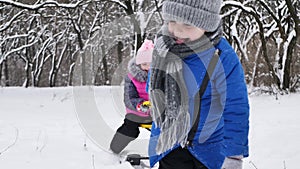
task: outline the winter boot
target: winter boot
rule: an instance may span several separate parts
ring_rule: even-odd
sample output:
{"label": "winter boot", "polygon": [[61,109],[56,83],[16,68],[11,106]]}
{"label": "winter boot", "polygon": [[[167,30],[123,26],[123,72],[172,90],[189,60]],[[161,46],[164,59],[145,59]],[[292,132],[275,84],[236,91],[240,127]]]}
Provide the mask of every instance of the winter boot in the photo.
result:
{"label": "winter boot", "polygon": [[110,148],[114,153],[119,154],[129,143],[135,139],[135,138],[127,136],[118,132],[116,132],[111,142],[110,147]]}

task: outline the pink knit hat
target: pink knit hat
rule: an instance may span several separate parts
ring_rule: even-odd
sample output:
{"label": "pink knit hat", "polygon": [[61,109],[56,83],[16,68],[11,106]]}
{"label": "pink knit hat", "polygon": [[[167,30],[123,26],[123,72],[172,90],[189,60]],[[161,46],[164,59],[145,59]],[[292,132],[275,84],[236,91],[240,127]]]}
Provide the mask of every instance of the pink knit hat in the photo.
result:
{"label": "pink knit hat", "polygon": [[149,40],[147,38],[139,49],[136,56],[136,64],[149,63],[151,63],[152,59],[152,55],[154,47],[154,45],[152,41],[153,40]]}

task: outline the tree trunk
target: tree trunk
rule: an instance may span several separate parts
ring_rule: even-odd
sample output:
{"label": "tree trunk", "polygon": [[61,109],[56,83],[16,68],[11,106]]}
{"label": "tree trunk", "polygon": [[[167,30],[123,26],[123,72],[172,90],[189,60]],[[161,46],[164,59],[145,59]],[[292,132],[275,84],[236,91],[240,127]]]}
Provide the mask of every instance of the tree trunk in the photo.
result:
{"label": "tree trunk", "polygon": [[50,82],[49,83],[50,87],[55,87],[56,81],[56,73],[57,75],[56,62],[54,54],[52,57],[53,61],[52,59],[52,70],[49,78]]}
{"label": "tree trunk", "polygon": [[73,84],[73,76],[75,63],[74,63],[70,65],[69,70],[68,86],[72,86]]}
{"label": "tree trunk", "polygon": [[86,63],[85,52],[83,51],[80,52],[81,58],[80,57],[81,61],[80,63],[81,65],[82,76],[81,81],[82,79],[81,83],[83,86],[87,84],[86,81],[87,83],[86,79],[87,81],[86,76]]}
{"label": "tree trunk", "polygon": [[[291,78],[290,76],[291,70],[291,66],[295,49],[296,48],[296,44],[299,43],[300,39],[300,19],[297,14],[297,7],[296,8],[291,0],[286,0],[286,3],[291,16],[293,18],[294,24],[294,29],[296,33],[295,37],[293,37],[289,46],[288,46],[286,62],[285,63],[284,75],[283,84],[283,89],[289,89],[290,87],[290,82]],[[297,5],[297,1],[294,3]]]}
{"label": "tree trunk", "polygon": [[298,37],[293,37],[289,46],[288,47],[286,60],[284,69],[283,84],[282,88],[285,90],[290,88],[290,83],[291,77],[290,79],[291,68],[291,64],[293,59],[294,51],[297,41],[296,42],[297,38]]}
{"label": "tree trunk", "polygon": [[9,74],[7,61],[4,61],[4,70],[5,82],[5,86],[10,86]]}
{"label": "tree trunk", "polygon": [[101,46],[102,50],[103,54],[102,52],[103,56],[102,54],[103,58],[102,56],[103,70],[104,80],[103,84],[106,85],[108,80],[108,68],[107,61],[107,57],[106,56],[108,55],[105,55],[105,51],[104,46]]}
{"label": "tree trunk", "polygon": [[268,71],[269,72],[271,72],[271,75],[273,79],[275,84],[277,85],[278,89],[281,89],[280,83],[280,79],[279,78],[276,74],[270,61],[268,57],[268,52],[266,39],[265,38],[263,24],[259,21],[259,17],[256,15],[255,17],[257,22],[259,26],[260,31],[259,34],[261,39],[262,47],[263,57],[267,65]]}
{"label": "tree trunk", "polygon": [[119,65],[122,61],[123,52],[122,51],[123,47],[123,43],[120,41],[119,40],[117,47],[118,62]]}
{"label": "tree trunk", "polygon": [[29,86],[30,76],[30,65],[28,59],[25,63],[26,65],[25,66],[25,70],[26,74],[25,81],[23,85],[23,86],[27,88]]}
{"label": "tree trunk", "polygon": [[136,16],[134,15],[134,11],[131,4],[131,0],[126,0],[125,3],[127,7],[127,9],[125,10],[127,14],[130,17],[131,21],[132,25],[133,23],[134,28],[133,33],[134,31],[134,39],[136,43],[136,47],[135,45],[132,46],[134,46],[133,48],[135,52],[137,51],[142,44],[142,37],[141,32],[140,25],[136,19]]}

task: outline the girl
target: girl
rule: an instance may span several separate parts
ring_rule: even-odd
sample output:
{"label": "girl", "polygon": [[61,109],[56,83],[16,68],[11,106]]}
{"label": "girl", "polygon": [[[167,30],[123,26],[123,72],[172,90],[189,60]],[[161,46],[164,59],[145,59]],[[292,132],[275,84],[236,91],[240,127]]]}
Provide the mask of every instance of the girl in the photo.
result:
{"label": "girl", "polygon": [[140,124],[151,124],[152,120],[149,109],[150,105],[148,94],[146,91],[146,84],[148,76],[148,72],[152,58],[152,54],[154,45],[151,40],[145,40],[145,41],[140,48],[137,53],[136,57],[130,60],[128,66],[128,73],[125,78],[124,93],[124,101],[126,108],[126,115],[123,123],[117,130],[110,144],[110,148],[114,153],[118,154],[132,141],[138,137],[139,133],[139,128]]}

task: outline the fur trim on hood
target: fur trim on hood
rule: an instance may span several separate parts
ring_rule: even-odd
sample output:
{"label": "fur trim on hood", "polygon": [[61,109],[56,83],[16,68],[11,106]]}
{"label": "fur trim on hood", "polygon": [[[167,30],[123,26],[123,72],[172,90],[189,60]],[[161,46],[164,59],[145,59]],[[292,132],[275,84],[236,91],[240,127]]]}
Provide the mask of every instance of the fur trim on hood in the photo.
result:
{"label": "fur trim on hood", "polygon": [[137,80],[141,82],[146,82],[148,77],[148,72],[144,70],[142,70],[140,66],[136,64],[136,58],[132,58],[132,60],[131,58],[128,64],[128,70],[131,75]]}

